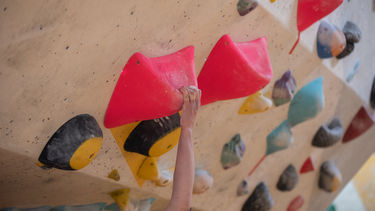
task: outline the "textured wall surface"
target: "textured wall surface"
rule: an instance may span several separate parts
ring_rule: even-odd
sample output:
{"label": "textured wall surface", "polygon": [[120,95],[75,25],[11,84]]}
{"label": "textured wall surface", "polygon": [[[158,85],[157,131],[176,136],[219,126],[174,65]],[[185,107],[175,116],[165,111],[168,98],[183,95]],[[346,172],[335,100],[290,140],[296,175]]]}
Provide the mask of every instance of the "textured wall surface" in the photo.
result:
{"label": "textured wall surface", "polygon": [[[272,108],[265,112],[251,115],[238,115],[238,110],[246,98],[218,102],[204,106],[199,111],[193,135],[196,165],[209,171],[214,179],[214,186],[204,194],[193,196],[192,206],[199,210],[239,210],[249,195],[236,197],[237,186],[244,178],[249,183],[250,191],[262,180],[266,183],[275,202],[273,210],[286,210],[289,202],[299,194],[303,196],[305,203],[301,210],[325,210],[340,191],[375,149],[374,128],[352,142],[345,144],[341,142],[327,149],[313,148],[311,141],[317,129],[335,115],[340,118],[345,130],[361,105],[368,105],[370,89],[375,72],[375,34],[373,5],[371,0],[347,1],[325,19],[342,28],[347,19],[356,22],[362,31],[363,38],[351,55],[342,60],[331,59],[323,60],[318,59],[315,46],[318,22],[301,34],[301,42],[292,55],[288,54],[297,36],[296,18],[297,0],[279,0],[272,4],[268,1],[260,1],[260,6],[246,16],[240,17],[236,10],[236,1],[231,0],[153,1],[139,0],[119,1],[60,1],[54,0],[12,1],[0,0],[0,143],[0,208],[10,206],[28,207],[41,205],[78,204],[92,203],[100,201],[112,202],[108,192],[125,187],[132,188],[132,198],[157,197],[152,210],[161,210],[166,207],[171,193],[172,185],[162,188],[147,183],[139,189],[110,131],[103,126],[104,114],[119,75],[129,57],[135,52],[140,52],[147,56],[156,57],[174,52],[188,45],[194,45],[197,76],[216,41],[224,34],[229,34],[235,42],[249,41],[265,35],[268,39],[268,48],[274,74],[274,78],[266,89],[271,90],[275,81],[289,68],[297,81],[297,90],[316,78],[322,75],[325,98],[325,108],[317,117],[293,127],[294,144],[286,150],[269,155],[250,177],[246,176],[266,151],[266,136],[287,117],[288,104]],[[65,121],[80,113],[88,113],[95,117],[103,130],[104,139],[100,152],[90,165],[76,172],[56,170],[45,171],[34,165],[47,140]],[[315,171],[300,175],[298,185],[290,192],[285,193],[277,191],[276,186],[280,174],[291,162],[298,170],[309,155],[315,163]],[[247,147],[241,164],[226,170],[222,168],[220,161],[221,148],[235,133],[240,133]],[[343,183],[338,191],[330,194],[318,189],[319,167],[325,160],[334,160],[343,175]],[[176,148],[160,158],[160,166],[173,167]],[[350,83],[345,82],[346,77],[359,58],[361,63],[358,72]],[[107,176],[116,167],[122,179],[118,182],[108,179]]]}

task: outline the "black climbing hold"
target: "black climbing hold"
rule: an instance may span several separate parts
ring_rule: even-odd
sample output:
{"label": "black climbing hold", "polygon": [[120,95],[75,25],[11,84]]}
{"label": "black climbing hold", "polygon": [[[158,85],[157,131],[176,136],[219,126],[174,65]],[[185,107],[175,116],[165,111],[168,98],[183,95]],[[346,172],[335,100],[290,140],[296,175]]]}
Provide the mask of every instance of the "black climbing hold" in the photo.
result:
{"label": "black climbing hold", "polygon": [[328,192],[333,192],[338,189],[342,180],[342,178],[341,174],[339,170],[335,165],[333,161],[327,161],[322,164],[320,169],[319,184],[319,188],[320,188]]}
{"label": "black climbing hold", "polygon": [[150,156],[150,149],[157,141],[166,136],[173,131],[180,127],[180,117],[179,112],[170,116],[160,118],[156,119],[143,121],[137,125],[133,131],[130,134],[125,142],[124,146],[124,150],[131,152],[134,152],[142,154],[146,156]]}
{"label": "black climbing hold", "polygon": [[344,26],[343,31],[343,32],[345,35],[346,39],[348,42],[357,43],[361,40],[361,31],[358,26],[354,23],[350,21],[347,21]]}
{"label": "black climbing hold", "polygon": [[253,10],[258,6],[258,1],[256,0],[239,0],[237,4],[237,9],[241,17],[247,14]]}
{"label": "black climbing hold", "polygon": [[271,195],[267,187],[264,183],[265,182],[260,182],[256,187],[252,193],[244,204],[241,210],[242,211],[267,211],[271,209],[274,203]]}
{"label": "black climbing hold", "polygon": [[99,150],[102,143],[103,134],[95,118],[87,114],[82,114],[74,117],[65,123],[54,133],[45,146],[39,157],[40,165],[43,168],[57,168],[65,170],[76,170],[84,167],[90,163],[92,159],[94,159]]}
{"label": "black climbing hold", "polygon": [[375,110],[375,76],[373,80],[372,87],[370,97],[370,104],[373,110],[374,108]]}
{"label": "black climbing hold", "polygon": [[283,172],[280,176],[277,184],[277,188],[281,191],[290,191],[297,185],[298,181],[298,174],[295,168],[291,163]]}
{"label": "black climbing hold", "polygon": [[[344,49],[340,54],[336,56],[337,59],[341,59],[347,56],[353,52],[354,48],[354,43],[350,42],[348,42],[347,40],[346,45]],[[345,36],[347,36],[346,33]]]}
{"label": "black climbing hold", "polygon": [[328,147],[333,145],[339,141],[342,137],[343,133],[343,128],[341,122],[339,118],[335,117],[332,121],[327,124],[322,125],[318,130],[315,135],[312,142],[312,145],[318,147]]}

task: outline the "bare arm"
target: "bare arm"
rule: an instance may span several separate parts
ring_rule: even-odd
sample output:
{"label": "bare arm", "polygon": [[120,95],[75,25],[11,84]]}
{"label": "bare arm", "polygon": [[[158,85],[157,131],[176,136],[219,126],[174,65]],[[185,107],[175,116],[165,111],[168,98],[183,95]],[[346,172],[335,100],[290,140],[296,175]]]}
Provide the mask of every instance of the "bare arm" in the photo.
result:
{"label": "bare arm", "polygon": [[192,131],[194,124],[197,112],[200,106],[200,100],[201,94],[200,90],[195,87],[185,87],[180,89],[180,90],[184,97],[184,105],[183,105],[180,123],[181,123],[181,134],[178,147],[175,172],[174,173],[173,189],[171,201],[166,211],[184,211],[189,210],[194,180],[194,173],[195,169],[194,165],[194,154],[192,140]]}

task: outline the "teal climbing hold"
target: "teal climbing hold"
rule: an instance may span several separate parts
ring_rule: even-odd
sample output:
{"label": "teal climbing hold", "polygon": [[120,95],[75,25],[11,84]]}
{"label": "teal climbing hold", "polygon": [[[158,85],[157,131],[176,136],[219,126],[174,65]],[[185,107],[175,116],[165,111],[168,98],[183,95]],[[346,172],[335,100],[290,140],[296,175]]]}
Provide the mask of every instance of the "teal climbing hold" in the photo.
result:
{"label": "teal climbing hold", "polygon": [[307,120],[315,117],[324,107],[323,79],[321,76],[313,81],[306,85],[298,91],[293,99],[290,104],[288,114],[288,124],[292,127],[298,124]]}
{"label": "teal climbing hold", "polygon": [[267,146],[266,155],[268,155],[281,150],[288,148],[293,142],[293,138],[292,133],[289,126],[288,127],[288,122],[289,121],[285,120],[267,136]]}
{"label": "teal climbing hold", "polygon": [[296,125],[314,117],[324,108],[323,80],[321,76],[306,85],[299,90],[294,97],[289,105],[288,116],[287,120],[284,121],[267,136],[267,146],[266,153],[256,164],[248,174],[250,176],[265,158],[268,155],[281,150],[288,148],[293,142],[293,135],[291,131],[291,128]]}

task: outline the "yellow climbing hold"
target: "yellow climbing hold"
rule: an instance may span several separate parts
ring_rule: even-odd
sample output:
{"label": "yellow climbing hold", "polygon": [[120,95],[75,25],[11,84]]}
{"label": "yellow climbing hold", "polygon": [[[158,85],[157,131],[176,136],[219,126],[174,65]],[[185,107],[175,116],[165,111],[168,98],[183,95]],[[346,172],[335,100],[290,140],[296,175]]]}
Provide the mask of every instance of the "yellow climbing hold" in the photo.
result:
{"label": "yellow climbing hold", "polygon": [[81,169],[90,163],[96,156],[100,149],[102,142],[103,138],[101,137],[94,137],[96,138],[91,138],[87,140],[75,151],[70,160],[70,167],[73,169],[77,169],[75,170]]}
{"label": "yellow climbing hold", "polygon": [[270,0],[271,3],[273,3],[277,0]]}
{"label": "yellow climbing hold", "polygon": [[116,169],[112,170],[112,171],[108,176],[108,178],[112,179],[116,181],[119,181],[120,180],[120,176],[117,170],[118,169]]}
{"label": "yellow climbing hold", "polygon": [[164,154],[173,148],[178,143],[181,132],[181,127],[179,127],[173,131],[160,139],[153,144],[150,149],[149,152],[150,157],[158,157]]}
{"label": "yellow climbing hold", "polygon": [[143,155],[138,153],[128,152],[124,150],[124,146],[125,142],[129,135],[140,122],[135,122],[111,129],[111,132],[117,143],[133,175],[135,180],[136,180],[138,185],[141,187],[145,180],[137,176],[138,171],[144,160],[147,157]]}
{"label": "yellow climbing hold", "polygon": [[147,180],[158,181],[159,179],[159,171],[157,163],[157,158],[153,157],[149,157],[145,158],[143,163],[140,167],[138,171],[138,176],[143,179]]}
{"label": "yellow climbing hold", "polygon": [[111,196],[115,201],[120,208],[121,210],[126,208],[126,205],[127,207],[129,201],[129,197],[130,189],[124,188],[126,189],[122,189],[114,191],[110,193]]}
{"label": "yellow climbing hold", "polygon": [[242,105],[238,112],[240,114],[252,114],[266,111],[267,110],[272,106],[272,101],[263,95],[261,91],[249,96]]}

